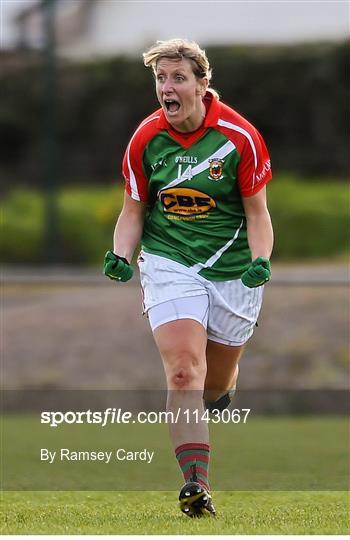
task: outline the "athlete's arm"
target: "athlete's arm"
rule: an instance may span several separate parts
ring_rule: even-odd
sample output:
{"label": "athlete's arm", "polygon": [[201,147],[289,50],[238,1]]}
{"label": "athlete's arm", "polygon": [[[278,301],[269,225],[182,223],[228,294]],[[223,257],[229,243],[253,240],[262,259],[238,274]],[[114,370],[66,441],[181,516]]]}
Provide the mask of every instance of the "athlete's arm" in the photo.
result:
{"label": "athlete's arm", "polygon": [[258,287],[269,281],[271,277],[271,267],[269,259],[272,251],[273,243],[273,231],[270,216],[267,208],[266,195],[266,185],[259,192],[250,197],[242,197],[247,223],[247,227],[248,241],[252,257],[252,262],[246,271],[242,274],[241,279],[244,285],[251,288]]}
{"label": "athlete's arm", "polygon": [[252,261],[259,257],[270,258],[273,246],[273,230],[270,215],[267,207],[266,192],[266,185],[257,193],[250,197],[242,197],[247,223],[247,227],[248,241],[252,256]]}
{"label": "athlete's arm", "polygon": [[147,203],[134,200],[125,190],[123,207],[114,230],[113,252],[117,255],[126,259],[130,263],[137,245],[141,239]]}

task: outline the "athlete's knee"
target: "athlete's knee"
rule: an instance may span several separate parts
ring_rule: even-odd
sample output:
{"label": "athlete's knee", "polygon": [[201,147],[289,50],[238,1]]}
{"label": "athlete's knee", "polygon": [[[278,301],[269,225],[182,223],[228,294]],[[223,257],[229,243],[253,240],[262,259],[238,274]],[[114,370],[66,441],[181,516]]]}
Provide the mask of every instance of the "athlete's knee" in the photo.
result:
{"label": "athlete's knee", "polygon": [[205,401],[209,401],[214,402],[218,400],[227,393],[229,389],[210,389],[204,388],[203,398]]}
{"label": "athlete's knee", "polygon": [[205,400],[212,401],[217,401],[232,390],[236,388],[239,372],[239,365],[237,362],[235,368],[233,375],[228,374],[227,377],[217,376],[217,373],[208,373],[205,383],[203,396]]}
{"label": "athlete's knee", "polygon": [[216,383],[216,384],[211,381],[206,380],[204,388],[203,398],[208,409],[217,408],[221,410],[228,407],[235,393],[239,371],[239,366],[237,363],[234,373],[233,378],[229,378],[225,381],[221,381],[220,384]]}
{"label": "athlete's knee", "polygon": [[191,389],[203,387],[206,373],[206,369],[205,360],[199,357],[191,351],[179,351],[172,359],[171,367],[168,371],[168,381],[172,388],[185,389]]}
{"label": "athlete's knee", "polygon": [[232,400],[233,400],[236,389],[235,387],[227,391],[223,393],[223,392],[212,393],[204,392],[203,396],[205,407],[210,413],[214,410],[222,411],[230,406]]}
{"label": "athlete's knee", "polygon": [[233,395],[236,388],[236,379],[233,384],[229,382],[225,384],[220,384],[222,385],[214,387],[212,386],[208,387],[207,383],[205,383],[203,395],[204,400],[214,402],[220,400],[223,396],[231,394]]}
{"label": "athlete's knee", "polygon": [[171,374],[170,379],[171,387],[180,389],[186,388],[192,384],[195,375],[190,367],[186,366],[181,366],[183,367],[179,367]]}

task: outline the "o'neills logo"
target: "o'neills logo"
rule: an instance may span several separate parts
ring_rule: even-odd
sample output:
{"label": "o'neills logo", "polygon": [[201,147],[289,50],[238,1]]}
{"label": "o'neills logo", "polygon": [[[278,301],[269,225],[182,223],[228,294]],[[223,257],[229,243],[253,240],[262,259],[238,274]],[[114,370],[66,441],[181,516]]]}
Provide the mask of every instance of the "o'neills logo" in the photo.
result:
{"label": "o'neills logo", "polygon": [[220,159],[212,158],[214,159],[209,159],[209,174],[208,179],[219,180],[223,178],[222,172],[223,174],[223,166],[224,160]]}
{"label": "o'neills logo", "polygon": [[174,214],[185,216],[190,216],[203,214],[216,207],[215,201],[207,194],[190,188],[170,188],[160,192],[159,197],[164,209],[164,212]]}

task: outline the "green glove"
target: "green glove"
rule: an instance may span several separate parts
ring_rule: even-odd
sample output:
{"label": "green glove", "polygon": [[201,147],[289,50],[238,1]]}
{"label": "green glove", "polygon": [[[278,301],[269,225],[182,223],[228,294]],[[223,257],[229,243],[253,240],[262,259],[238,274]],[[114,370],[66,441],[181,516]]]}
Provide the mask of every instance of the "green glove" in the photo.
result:
{"label": "green glove", "polygon": [[107,251],[104,261],[103,268],[103,273],[108,277],[113,280],[125,282],[131,279],[133,275],[133,269],[125,258],[119,256],[115,254],[111,251]]}
{"label": "green glove", "polygon": [[242,274],[241,279],[244,285],[250,288],[254,288],[262,285],[270,280],[271,276],[271,267],[269,259],[263,257],[259,257],[252,262],[247,270]]}

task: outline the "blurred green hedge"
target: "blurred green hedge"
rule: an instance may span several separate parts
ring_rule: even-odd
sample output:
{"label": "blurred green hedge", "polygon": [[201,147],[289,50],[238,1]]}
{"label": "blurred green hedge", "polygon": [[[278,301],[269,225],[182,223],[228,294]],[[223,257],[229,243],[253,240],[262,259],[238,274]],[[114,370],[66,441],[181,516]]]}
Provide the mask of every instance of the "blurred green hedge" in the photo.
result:
{"label": "blurred green hedge", "polygon": [[[73,264],[94,264],[100,261],[104,251],[110,248],[114,225],[122,205],[123,195],[122,188],[110,187],[90,188],[65,188],[59,193],[56,200],[58,220],[57,226],[58,237],[54,248],[58,262]],[[8,263],[38,264],[46,261],[45,247],[46,243],[45,225],[46,202],[44,192],[22,188],[13,190],[8,194],[3,203],[2,220],[2,227],[0,239],[0,248],[2,261]]]}
{"label": "blurred green hedge", "polygon": [[295,259],[304,259],[308,260],[320,258],[327,259],[336,257],[341,258],[347,256],[349,252],[349,241],[350,215],[349,211],[350,193],[348,184],[341,183],[331,179],[321,183],[310,182],[306,180],[300,181],[292,177],[279,178],[276,176],[268,186],[268,199],[270,212],[275,232],[274,259],[290,260]]}
{"label": "blurred green hedge", "polygon": [[[207,48],[208,56],[213,67],[213,85],[219,92],[223,101],[233,107],[255,125],[263,135],[270,152],[274,170],[286,171],[315,180],[331,176],[343,179],[350,169],[350,153],[348,149],[350,106],[350,41],[335,43],[322,43],[288,46],[232,46]],[[62,59],[57,62],[56,99],[55,111],[50,110],[55,122],[57,160],[54,166],[61,184],[68,185],[82,183],[93,185],[108,182],[120,174],[120,163],[129,139],[141,120],[159,106],[155,94],[153,77],[140,58],[115,57],[82,63],[71,63]],[[12,55],[0,51],[0,61],[4,60],[0,74],[2,97],[0,104],[0,134],[3,158],[0,172],[3,191],[22,185],[41,187],[48,181],[45,167],[46,87],[44,56],[17,51]]]}
{"label": "blurred green hedge", "polygon": [[[275,177],[268,187],[269,204],[275,232],[274,260],[288,260],[342,258],[349,252],[348,231],[350,226],[349,203],[349,192],[345,184],[330,180],[320,183],[310,182],[289,177]],[[66,264],[97,264],[101,262],[104,252],[111,247],[114,225],[122,205],[123,195],[123,186],[105,187],[64,188],[57,196],[59,238],[55,247],[58,262]],[[45,262],[45,200],[42,192],[22,188],[14,190],[7,195],[3,203],[2,220],[3,224],[0,242],[2,261],[6,263],[35,264]]]}

